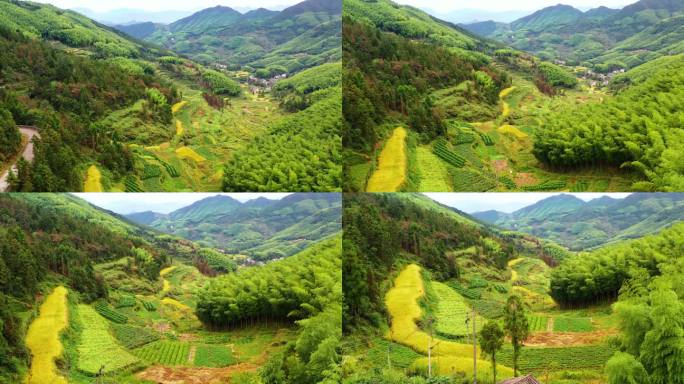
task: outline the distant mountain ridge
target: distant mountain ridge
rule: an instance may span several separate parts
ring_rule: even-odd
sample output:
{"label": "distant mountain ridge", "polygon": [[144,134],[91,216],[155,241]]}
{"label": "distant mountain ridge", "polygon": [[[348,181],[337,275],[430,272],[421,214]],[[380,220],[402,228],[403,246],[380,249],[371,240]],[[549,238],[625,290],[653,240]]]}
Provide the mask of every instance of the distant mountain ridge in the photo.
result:
{"label": "distant mountain ridge", "polygon": [[219,195],[206,198],[167,214],[161,214],[153,212],[140,212],[124,215],[131,221],[208,246],[220,248],[230,253],[244,253],[258,259],[272,259],[291,255],[305,248],[312,243],[338,232],[341,228],[341,196],[333,193],[299,193],[289,195],[279,200],[272,200],[262,197],[245,202],[241,202],[229,196]]}
{"label": "distant mountain ridge", "polygon": [[170,24],[155,24],[152,31],[149,23],[114,26],[120,31],[189,56],[195,60],[205,64],[217,63],[235,65],[248,65],[255,68],[284,67],[289,73],[341,59],[341,20],[342,6],[340,0],[307,0],[278,11],[261,8],[242,13],[230,7],[220,6],[205,9]]}
{"label": "distant mountain ridge", "polygon": [[475,212],[472,216],[482,221],[510,230],[520,231],[557,242],[573,250],[588,249],[616,241],[638,237],[657,232],[681,220],[684,215],[684,193],[652,193],[648,194],[634,193],[623,199],[616,199],[606,196],[586,202],[574,196],[565,194],[553,196],[509,214],[496,211]]}
{"label": "distant mountain ridge", "polygon": [[[675,17],[684,15],[684,1],[676,0],[641,0],[621,9],[613,9],[602,6],[583,12],[571,6],[560,4],[539,10],[532,14],[509,23],[496,23],[494,29],[491,21],[484,21],[460,25],[472,32],[508,44],[517,49],[528,51],[548,60],[553,59],[560,59],[583,65],[608,65],[630,68],[664,55],[671,55],[684,52],[681,42],[684,38],[684,30],[671,31],[667,39],[660,40],[655,36],[636,36],[649,28],[665,28],[657,25],[670,22],[669,27],[682,27],[682,20],[674,20]],[[646,39],[651,44],[639,44],[640,39]]]}

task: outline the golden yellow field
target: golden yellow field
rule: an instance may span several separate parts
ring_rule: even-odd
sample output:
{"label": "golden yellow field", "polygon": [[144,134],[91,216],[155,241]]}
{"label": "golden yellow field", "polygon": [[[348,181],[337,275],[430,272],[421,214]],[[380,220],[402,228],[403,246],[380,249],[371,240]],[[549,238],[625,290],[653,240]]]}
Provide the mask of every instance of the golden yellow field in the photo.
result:
{"label": "golden yellow field", "polygon": [[95,165],[91,165],[87,171],[86,179],[84,183],[84,192],[104,192],[101,184],[101,174],[99,170]]}
{"label": "golden yellow field", "polygon": [[510,112],[510,108],[509,104],[505,101],[503,101],[503,97],[504,98],[514,90],[517,87],[514,86],[507,88],[500,91],[499,98],[502,99],[503,107],[502,116],[505,117],[509,116]]}
{"label": "golden yellow field", "polygon": [[[418,303],[420,298],[425,294],[419,265],[411,264],[404,269],[395,280],[395,285],[386,295],[385,302],[392,319],[392,323],[389,337],[396,342],[409,346],[420,353],[427,354],[428,343],[430,342],[430,336],[418,328],[416,321],[421,317],[422,312]],[[439,350],[433,349],[433,352],[441,355],[464,356],[472,356],[472,346],[444,340],[433,339],[431,345],[439,344]]]}
{"label": "golden yellow field", "polygon": [[184,130],[183,124],[180,120],[176,120],[176,134],[177,136],[181,136],[183,134]]}
{"label": "golden yellow field", "polygon": [[172,106],[172,113],[174,114],[176,113],[185,106],[188,102],[186,101],[182,101],[178,103],[177,103]]}
{"label": "golden yellow field", "polygon": [[520,139],[528,137],[529,136],[525,133],[521,131],[516,127],[515,126],[506,124],[498,128],[498,132],[505,134],[511,134]]}
{"label": "golden yellow field", "polygon": [[392,135],[388,140],[379,156],[378,163],[378,167],[369,180],[367,188],[367,192],[391,192],[396,191],[405,183],[406,177],[407,160],[405,140],[407,133],[403,127],[399,127],[394,130]]}
{"label": "golden yellow field", "polygon": [[511,87],[501,90],[499,96],[500,98],[504,98],[505,97],[512,92],[516,88],[515,86],[511,86]]}
{"label": "golden yellow field", "polygon": [[164,277],[165,276],[177,268],[176,266],[171,266],[163,269],[159,271],[160,276]]}
{"label": "golden yellow field", "polygon": [[26,338],[26,346],[30,350],[32,357],[30,370],[26,379],[26,384],[66,384],[67,380],[58,374],[54,361],[62,355],[63,348],[58,335],[67,326],[68,316],[66,299],[67,291],[62,285],[55,288],[40,307],[39,315],[29,326]]}
{"label": "golden yellow field", "polygon": [[[440,375],[449,376],[463,372],[468,376],[472,376],[474,368],[472,358],[458,357],[447,357],[436,355],[432,362],[432,366],[433,372]],[[478,358],[477,362],[478,380],[482,380],[485,382],[492,382],[492,365],[490,361]],[[497,381],[513,377],[513,369],[503,365],[497,364]],[[421,358],[414,361],[411,367],[415,370],[427,371],[428,358]]]}
{"label": "golden yellow field", "polygon": [[188,147],[184,146],[179,148],[175,151],[177,155],[181,158],[185,159],[188,158],[193,160],[197,162],[202,162],[206,160],[206,159],[197,153],[192,149]]}

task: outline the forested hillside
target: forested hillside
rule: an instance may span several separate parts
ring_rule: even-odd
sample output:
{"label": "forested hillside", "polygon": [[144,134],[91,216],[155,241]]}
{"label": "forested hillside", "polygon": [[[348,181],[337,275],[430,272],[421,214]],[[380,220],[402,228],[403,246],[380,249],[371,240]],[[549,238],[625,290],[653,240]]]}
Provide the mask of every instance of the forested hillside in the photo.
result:
{"label": "forested hillside", "polygon": [[[589,253],[574,254],[552,243],[544,243],[534,237],[500,231],[492,227],[473,225],[468,217],[446,209],[424,197],[405,194],[358,194],[345,198],[343,271],[344,278],[343,349],[345,365],[343,383],[452,382],[454,376],[472,380],[474,352],[471,333],[477,331],[477,380],[485,382],[496,382],[509,377],[531,374],[550,383],[565,383],[570,378],[575,383],[678,382],[681,371],[681,317],[681,222],[658,234],[617,243]],[[565,213],[551,210],[548,203],[523,211],[527,217],[542,215],[539,220],[562,221]],[[639,197],[647,205],[656,205],[661,195]],[[621,216],[602,218],[604,224],[618,227]],[[612,202],[602,198],[590,206],[601,207]],[[582,209],[566,198],[566,210]],[[672,214],[681,221],[681,212]]]}
{"label": "forested hillside", "polygon": [[549,116],[545,128],[535,131],[534,155],[542,162],[558,168],[614,166],[632,169],[644,176],[646,181],[634,183],[633,188],[646,191],[680,191],[684,186],[684,159],[679,149],[684,141],[682,113],[684,99],[682,92],[684,81],[684,62],[681,55],[672,58],[674,66],[652,72],[648,79],[623,91],[599,104],[593,103],[559,110]]}
{"label": "forested hillside", "polygon": [[684,196],[680,193],[634,193],[623,199],[617,199],[606,196],[586,202],[571,195],[561,195],[550,197],[509,214],[498,212],[485,212],[472,214],[478,219],[507,229],[524,232],[542,238],[552,240],[572,250],[582,250],[658,232],[681,220],[684,215]]}
{"label": "forested hillside", "polygon": [[199,244],[223,249],[226,253],[239,253],[248,255],[256,260],[267,260],[285,257],[296,253],[318,241],[340,231],[341,197],[337,194],[313,193],[309,194],[300,193],[287,196],[280,200],[270,200],[262,198],[242,203],[228,196],[217,196],[204,199],[166,215],[159,215],[153,220],[140,220],[138,213],[126,216],[132,220],[164,232],[195,241]]}
{"label": "forested hillside", "polygon": [[640,0],[621,9],[596,8],[583,12],[570,6],[560,4],[545,8],[509,24],[499,23],[496,28],[482,29],[479,23],[473,26],[464,25],[464,27],[482,35],[501,41],[517,49],[528,51],[542,58],[562,60],[571,65],[585,65],[603,73],[622,68],[631,68],[659,57],[681,53],[682,22],[681,17],[684,13],[684,4],[675,0]]}
{"label": "forested hillside", "polygon": [[[254,11],[240,16],[252,27],[231,31],[230,38],[249,39],[265,44],[268,49],[253,52],[253,59],[264,63],[252,67],[243,62],[229,66],[212,59],[204,66],[164,48],[128,36],[70,11],[36,3],[4,0],[0,2],[0,44],[3,48],[0,83],[0,188],[18,191],[178,191],[182,190],[339,191],[341,184],[340,126],[341,93],[340,52],[339,12],[314,0],[276,14]],[[208,28],[224,29],[223,8],[178,22],[175,28],[187,38]],[[272,35],[288,40],[275,47],[263,42],[260,27],[273,27]],[[34,133],[35,151],[28,142],[29,136],[20,133],[16,126]],[[312,27],[311,23],[325,23],[325,32]],[[211,45],[200,45],[197,49],[211,52]],[[221,36],[218,41],[228,41],[229,37]],[[261,19],[273,17],[268,24]],[[295,75],[308,67],[309,72]]]}
{"label": "forested hillside", "polygon": [[329,62],[340,60],[340,21],[342,9],[342,2],[335,0],[308,0],[279,11],[270,11],[262,8],[242,14],[228,7],[220,6],[203,10],[168,25],[155,25],[153,31],[143,30],[137,25],[117,26],[120,30],[188,56],[201,63],[208,64],[220,63],[236,69],[243,66],[259,69],[257,73],[260,77],[267,78],[284,73],[290,73]]}
{"label": "forested hillside", "polygon": [[[56,381],[83,384],[98,380],[125,383],[220,380],[243,384],[257,382],[304,383],[339,383],[339,343],[341,335],[341,236],[338,231],[291,257],[256,267],[246,259],[135,225],[112,213],[93,206],[74,196],[54,194],[14,194],[0,197],[0,319],[4,329],[0,336],[0,381],[38,383]],[[307,236],[292,228],[292,236]],[[305,208],[290,206],[290,210]]]}
{"label": "forested hillside", "polygon": [[[676,153],[680,141],[679,74],[682,61],[678,51],[679,15],[681,5],[667,1],[643,1],[619,11],[599,8],[585,13],[564,4],[546,8],[511,23],[499,43],[433,17],[415,8],[384,1],[352,1],[345,2],[343,34],[345,190],[377,192],[402,191],[442,192],[451,191],[680,191],[681,160]],[[551,40],[557,45],[573,44],[594,26],[601,29],[600,36],[614,40],[612,45],[597,49],[580,62],[550,55],[532,45]],[[626,64],[615,63],[619,55],[635,59]],[[503,43],[530,53],[506,47]]]}

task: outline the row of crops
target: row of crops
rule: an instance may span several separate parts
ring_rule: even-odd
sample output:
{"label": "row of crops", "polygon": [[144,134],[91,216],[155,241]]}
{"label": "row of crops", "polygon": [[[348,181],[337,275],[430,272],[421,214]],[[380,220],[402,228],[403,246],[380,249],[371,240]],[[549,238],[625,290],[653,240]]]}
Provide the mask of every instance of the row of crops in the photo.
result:
{"label": "row of crops", "polygon": [[142,179],[145,180],[152,178],[157,178],[161,176],[161,169],[158,165],[145,163],[144,165]]}
{"label": "row of crops", "polygon": [[145,309],[152,312],[153,310],[154,312],[157,308],[156,304],[152,302],[148,301],[142,301],[142,304]]}
{"label": "row of crops", "polygon": [[499,178],[499,182],[504,185],[507,189],[515,189],[517,188],[517,184],[511,179],[507,176],[500,176]]}
{"label": "row of crops", "polygon": [[485,176],[482,173],[473,171],[468,169],[462,169],[450,168],[449,172],[453,180],[452,184],[456,192],[462,191],[463,192],[470,191],[470,192],[474,191],[485,192],[494,189],[496,186],[496,182],[492,179]]}
{"label": "row of crops", "polygon": [[184,365],[188,363],[188,356],[190,347],[189,343],[165,340],[151,343],[133,351],[140,358],[151,363],[158,363],[166,365]]}
{"label": "row of crops", "polygon": [[562,189],[566,186],[566,181],[558,181],[548,180],[536,185],[522,187],[526,191],[546,191]]}
{"label": "row of crops", "polygon": [[89,374],[95,374],[102,368],[103,372],[113,372],[130,366],[139,362],[138,358],[132,355],[119,346],[109,330],[109,325],[106,320],[88,305],[82,304],[77,306],[79,321],[82,327],[82,331],[79,338],[78,351],[78,360],[77,365],[79,370]]}
{"label": "row of crops", "polygon": [[124,181],[124,183],[126,192],[144,192],[138,183],[138,182],[137,178],[131,175],[127,175]]}
{"label": "row of crops", "polygon": [[476,277],[471,278],[469,282],[468,288],[470,289],[481,288],[485,288],[489,285],[488,281],[478,276],[474,276]]}
{"label": "row of crops", "polygon": [[128,320],[127,316],[124,315],[108,306],[105,302],[99,302],[94,305],[95,310],[101,315],[107,319],[111,321],[116,323],[123,324],[127,322]]}
{"label": "row of crops", "polygon": [[498,292],[504,294],[508,293],[508,289],[505,285],[498,283],[494,284],[493,283],[493,288]]}
{"label": "row of crops", "polygon": [[481,296],[482,295],[478,292],[474,290],[466,288],[460,285],[458,282],[454,281],[449,281],[448,285],[459,294],[464,297],[473,300],[479,300]]}
{"label": "row of crops", "polygon": [[[579,369],[599,367],[603,366],[608,359],[614,354],[615,350],[608,345],[592,345],[588,346],[578,346],[574,347],[570,346],[537,348],[529,347],[522,348],[519,360],[519,367],[524,373],[533,372],[537,370],[552,369]],[[513,362],[512,355],[512,348],[507,346],[497,355],[497,360],[501,362],[503,365],[512,366]]]}
{"label": "row of crops", "polygon": [[[177,341],[164,340],[160,341],[155,341],[135,350],[134,353],[141,359],[150,363],[157,363],[165,365],[191,365],[216,368],[228,366],[236,363],[237,359],[235,358],[231,349],[224,345],[201,344],[193,347],[190,343]],[[195,354],[192,362],[190,352],[191,348],[195,348]]]}
{"label": "row of crops", "polygon": [[465,320],[469,317],[470,309],[463,298],[447,285],[439,282],[432,282],[432,288],[438,299],[436,310],[436,318],[435,329],[439,335],[447,337],[459,337],[467,335],[469,330]]}
{"label": "row of crops", "polygon": [[120,297],[115,306],[117,308],[133,307],[136,303],[136,298],[133,296],[128,295]]}
{"label": "row of crops", "polygon": [[146,328],[124,324],[112,324],[112,330],[115,337],[119,342],[120,344],[129,349],[137,348],[154,341],[159,340],[159,335],[155,332]]}
{"label": "row of crops", "polygon": [[548,319],[546,316],[534,315],[528,315],[527,318],[529,326],[530,331],[534,332],[535,331],[546,331],[547,329]]}
{"label": "row of crops", "polygon": [[453,152],[448,148],[447,142],[444,138],[440,138],[435,141],[433,148],[433,152],[439,157],[451,165],[459,168],[464,166],[466,161],[463,157]]}
{"label": "row of crops", "polygon": [[571,192],[586,192],[589,186],[588,182],[587,182],[583,180],[580,180],[576,182],[571,189]]}
{"label": "row of crops", "polygon": [[483,133],[479,133],[480,136],[483,142],[486,146],[492,146],[494,145],[494,141],[489,134]]}

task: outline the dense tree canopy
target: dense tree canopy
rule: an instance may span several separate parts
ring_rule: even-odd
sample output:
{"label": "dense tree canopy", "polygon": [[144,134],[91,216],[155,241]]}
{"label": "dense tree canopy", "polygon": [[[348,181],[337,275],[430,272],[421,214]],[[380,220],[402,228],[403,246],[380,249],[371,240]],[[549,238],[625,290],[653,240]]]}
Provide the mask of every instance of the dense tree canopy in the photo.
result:
{"label": "dense tree canopy", "polygon": [[614,97],[607,98],[603,103],[593,103],[565,109],[552,114],[546,119],[546,123],[535,131],[534,155],[541,161],[555,167],[565,168],[607,165],[631,168],[645,175],[649,181],[635,183],[634,189],[676,191],[684,189],[684,155],[681,148],[684,143],[684,65],[681,59],[677,65],[654,71],[647,80],[626,89]]}
{"label": "dense tree canopy", "polygon": [[511,81],[506,74],[489,66],[485,56],[464,50],[452,50],[439,46],[406,38],[404,33],[395,31],[391,26],[383,24],[384,29],[393,32],[384,32],[375,26],[346,17],[343,26],[344,88],[344,115],[345,119],[343,145],[347,148],[369,151],[381,136],[378,126],[392,111],[406,116],[412,129],[420,133],[426,138],[433,138],[446,132],[442,120],[445,112],[439,109],[429,95],[431,91],[467,82],[471,85],[463,96],[467,99],[493,105],[497,103],[499,91]]}
{"label": "dense tree canopy", "polygon": [[681,258],[684,244],[684,224],[678,224],[656,235],[648,236],[640,239],[601,248],[588,253],[582,253],[567,259],[557,268],[552,271],[550,286],[550,294],[560,305],[582,305],[594,303],[616,298],[624,282],[628,280],[633,273],[635,268],[646,271],[651,276],[659,275],[665,262]]}
{"label": "dense tree canopy", "polygon": [[[20,170],[19,179],[31,181],[12,186],[14,190],[31,191],[78,191],[82,189],[80,164],[86,161],[88,157],[100,160],[115,174],[123,174],[132,171],[131,154],[122,144],[114,126],[104,126],[98,123],[107,113],[122,108],[142,99],[147,99],[149,105],[147,118],[163,122],[170,121],[170,105],[178,97],[175,89],[159,78],[148,74],[131,74],[116,63],[68,54],[46,43],[25,37],[13,31],[0,27],[0,60],[3,74],[0,83],[11,87],[0,87],[0,110],[7,110],[16,124],[38,126],[42,138],[36,141],[34,162]],[[20,83],[25,91],[15,93],[8,90]],[[3,112],[3,132],[9,120]]]}

